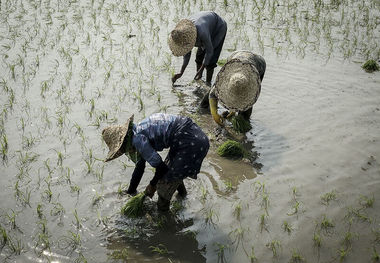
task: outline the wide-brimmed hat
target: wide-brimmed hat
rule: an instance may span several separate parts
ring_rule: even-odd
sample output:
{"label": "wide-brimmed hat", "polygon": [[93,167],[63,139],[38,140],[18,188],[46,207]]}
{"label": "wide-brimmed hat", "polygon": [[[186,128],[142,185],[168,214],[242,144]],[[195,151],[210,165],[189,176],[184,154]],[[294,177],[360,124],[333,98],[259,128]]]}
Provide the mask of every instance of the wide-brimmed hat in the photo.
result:
{"label": "wide-brimmed hat", "polygon": [[192,21],[188,19],[183,19],[178,22],[176,26],[171,32],[168,38],[168,44],[174,56],[183,56],[190,52],[194,46],[196,41],[197,33],[196,27]]}
{"label": "wide-brimmed hat", "polygon": [[124,152],[120,150],[124,140],[124,139],[128,132],[130,124],[133,120],[134,115],[132,115],[127,121],[125,124],[121,125],[117,125],[106,127],[102,132],[102,136],[109,149],[109,151],[106,159],[105,162],[107,162],[114,159],[119,157],[124,154]]}
{"label": "wide-brimmed hat", "polygon": [[223,66],[217,75],[215,82],[216,95],[222,104],[226,107],[231,110],[244,111],[250,108],[257,100],[261,90],[261,82],[258,70],[251,63],[242,61],[238,59],[232,59]]}

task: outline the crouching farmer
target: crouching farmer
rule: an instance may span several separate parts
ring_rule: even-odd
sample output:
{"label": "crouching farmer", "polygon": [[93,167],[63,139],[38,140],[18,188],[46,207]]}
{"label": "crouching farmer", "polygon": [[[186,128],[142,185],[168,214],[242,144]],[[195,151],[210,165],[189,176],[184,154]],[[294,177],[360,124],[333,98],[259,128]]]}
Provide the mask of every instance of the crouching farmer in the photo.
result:
{"label": "crouching farmer", "polygon": [[[159,210],[164,211],[169,211],[170,201],[176,190],[180,196],[184,197],[187,193],[183,180],[184,178],[188,177],[196,179],[201,167],[202,162],[208,152],[209,146],[209,141],[207,137],[197,124],[187,117],[160,113],[156,113],[136,124],[133,123],[133,114],[124,125],[107,127],[102,132],[102,136],[108,147],[109,151],[106,162],[125,154],[135,163],[135,166],[127,193],[131,194],[135,194],[144,172],[147,161],[155,170],[154,176],[145,190],[146,195],[152,198],[157,189],[158,199],[157,205]],[[166,148],[170,149],[164,162],[157,152]]]}
{"label": "crouching farmer", "polygon": [[231,117],[236,112],[249,122],[252,111],[252,108],[259,96],[261,89],[261,85],[266,69],[266,63],[264,58],[249,51],[236,51],[227,58],[227,62],[218,73],[214,84],[209,95],[209,102],[210,110],[214,120],[219,124],[222,125],[223,121],[223,117],[219,115],[217,111],[218,107],[218,99],[229,110],[231,111],[227,118]]}

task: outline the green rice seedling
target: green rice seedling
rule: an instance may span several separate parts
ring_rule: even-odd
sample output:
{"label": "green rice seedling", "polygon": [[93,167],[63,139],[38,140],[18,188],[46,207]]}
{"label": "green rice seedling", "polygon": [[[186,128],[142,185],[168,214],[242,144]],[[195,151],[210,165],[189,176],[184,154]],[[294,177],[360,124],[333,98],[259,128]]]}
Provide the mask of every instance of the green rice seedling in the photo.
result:
{"label": "green rice seedling", "polygon": [[79,251],[78,256],[74,261],[74,263],[88,263],[88,261],[84,256],[82,252],[80,252]]}
{"label": "green rice seedling", "polygon": [[231,192],[233,190],[233,186],[231,181],[223,181],[225,185],[226,189],[226,192]]}
{"label": "green rice seedling", "polygon": [[6,134],[4,133],[1,138],[2,140],[0,142],[1,146],[1,150],[2,158],[4,161],[7,157],[8,151],[8,140]]}
{"label": "green rice seedling", "polygon": [[266,193],[262,193],[262,199],[260,204],[263,209],[265,210],[266,214],[268,214],[268,210],[270,202],[269,199],[269,195],[265,192]]}
{"label": "green rice seedling", "polygon": [[380,244],[380,227],[378,230],[374,229],[372,229],[372,233],[374,234],[374,240],[373,242],[377,244]]}
{"label": "green rice seedling", "polygon": [[292,225],[285,220],[284,219],[282,226],[283,230],[289,234],[290,235],[293,229]]}
{"label": "green rice seedling", "polygon": [[279,250],[282,248],[281,243],[279,240],[274,240],[266,244],[266,247],[272,251],[273,255],[273,257],[276,257],[277,258],[279,254]]}
{"label": "green rice seedling", "polygon": [[349,221],[351,221],[355,218],[360,221],[365,222],[371,223],[372,222],[372,218],[371,218],[366,214],[362,212],[362,209],[364,208],[357,208],[349,207],[348,210],[347,214],[345,215],[345,219]]}
{"label": "green rice seedling", "polygon": [[295,200],[295,202],[292,206],[293,211],[289,213],[286,214],[289,216],[290,216],[298,214],[300,205],[300,202],[297,200]]}
{"label": "green rice seedling", "polygon": [[373,195],[370,199],[368,196],[360,196],[359,202],[364,208],[368,208],[373,207],[374,202],[375,200]]}
{"label": "green rice seedling", "polygon": [[373,262],[378,262],[380,261],[380,257],[375,247],[373,247],[373,250],[372,257],[371,257]]}
{"label": "green rice seedling", "polygon": [[260,228],[260,233],[262,233],[262,231],[264,228],[267,232],[268,231],[267,226],[267,220],[268,216],[267,213],[262,213],[264,214],[261,214],[259,218]]}
{"label": "green rice seedling", "polygon": [[207,199],[208,194],[208,190],[203,186],[201,186],[201,195],[200,199],[202,204],[204,204]]}
{"label": "green rice seedling", "polygon": [[13,64],[10,64],[8,65],[11,72],[11,76],[13,80],[17,79],[15,77],[15,66],[17,65]]}
{"label": "green rice seedling", "polygon": [[178,214],[182,209],[183,211],[184,206],[183,206],[182,202],[181,202],[177,200],[176,200],[172,202],[172,205],[171,210],[173,214]]}
{"label": "green rice seedling", "polygon": [[40,219],[44,218],[42,206],[41,204],[38,204],[36,209],[39,220]]}
{"label": "green rice seedling", "polygon": [[104,196],[99,194],[96,192],[92,199],[92,206],[96,206],[100,204],[100,201],[101,203],[104,199]]}
{"label": "green rice seedling", "polygon": [[214,225],[216,224],[215,221],[220,219],[219,218],[219,217],[215,210],[212,208],[206,208],[204,209],[205,223],[208,224]]}
{"label": "green rice seedling", "polygon": [[292,255],[290,260],[289,263],[299,263],[306,262],[306,261],[297,250],[294,249],[292,252]]}
{"label": "green rice seedling", "polygon": [[134,218],[138,217],[142,215],[144,210],[144,201],[146,197],[145,193],[143,192],[140,193],[134,196],[121,208],[121,212],[122,214],[132,218]]}
{"label": "green rice seedling", "polygon": [[339,262],[343,262],[346,258],[350,250],[349,248],[345,248],[341,247],[337,252],[338,252]]}
{"label": "green rice seedling", "polygon": [[47,188],[43,193],[44,196],[46,200],[50,203],[52,198],[53,192],[52,194],[51,185],[50,186],[51,182],[50,181],[46,181],[45,179],[46,185],[47,183]]}
{"label": "green rice seedling", "polygon": [[215,252],[216,250],[218,257],[218,262],[227,262],[225,254],[225,250],[228,249],[228,245],[225,245],[217,242],[213,245],[216,246]]}
{"label": "green rice seedling", "polygon": [[22,243],[21,239],[14,238],[17,240],[13,240],[9,235],[8,240],[8,246],[11,252],[16,255],[20,255],[24,247]]}
{"label": "green rice seedling", "polygon": [[227,141],[217,148],[217,154],[223,157],[234,158],[241,158],[245,156],[245,151],[243,147],[239,142],[231,140],[229,140]]}
{"label": "green rice seedling", "polygon": [[240,220],[242,207],[241,202],[240,200],[235,206],[234,209],[233,213],[237,220]]}
{"label": "green rice seedling", "polygon": [[79,197],[80,190],[81,190],[79,186],[75,184],[71,185],[70,186],[70,192],[74,193],[78,193],[77,194]]}
{"label": "green rice seedling", "polygon": [[165,245],[163,244],[158,244],[158,246],[149,246],[149,247],[152,251],[153,252],[157,253],[161,255],[167,255],[169,252]]}
{"label": "green rice seedling", "polygon": [[16,229],[17,227],[16,222],[16,218],[17,214],[15,213],[13,209],[9,209],[11,210],[11,213],[6,213],[6,217],[8,220],[9,226],[10,224],[11,229]]}
{"label": "green rice seedling", "polygon": [[249,120],[246,120],[243,116],[238,114],[239,115],[233,116],[232,116],[230,120],[232,124],[234,130],[240,133],[245,133],[252,129],[252,127]]}
{"label": "green rice seedling", "polygon": [[81,246],[82,242],[81,237],[79,233],[75,233],[71,231],[68,231],[68,235],[66,236],[61,237],[58,241],[58,247],[61,249],[65,249],[63,250],[70,249],[72,253],[74,251]]}
{"label": "green rice seedling", "polygon": [[379,66],[376,61],[371,59],[372,60],[369,60],[362,65],[362,67],[366,72],[371,73],[375,71],[379,71]]}
{"label": "green rice seedling", "polygon": [[121,250],[119,250],[113,251],[108,257],[110,258],[108,259],[118,260],[122,260],[124,262],[128,262],[128,258],[129,254],[128,250],[125,248]]}
{"label": "green rice seedling", "polygon": [[237,228],[230,232],[229,235],[229,236],[233,235],[234,237],[233,241],[232,239],[232,244],[235,244],[236,242],[236,251],[238,247],[241,243],[243,246],[243,248],[245,251],[243,241],[245,232],[250,230],[249,229],[245,229],[241,227],[237,227]]}
{"label": "green rice seedling", "polygon": [[219,59],[217,63],[220,67],[222,67],[227,63],[227,59]]}
{"label": "green rice seedling", "polygon": [[332,191],[325,194],[321,196],[321,200],[324,205],[329,205],[330,201],[335,200],[337,200],[337,198],[335,190],[332,190]]}
{"label": "green rice seedling", "polygon": [[331,229],[332,228],[336,226],[332,223],[332,221],[327,218],[326,215],[324,215],[322,220],[320,224],[321,229],[325,231],[327,234]]}
{"label": "green rice seedling", "polygon": [[343,245],[346,247],[351,247],[352,245],[352,241],[353,239],[358,237],[358,235],[349,231],[347,233],[346,231],[344,238],[342,242],[342,246]]}
{"label": "green rice seedling", "polygon": [[8,235],[5,228],[3,228],[0,224],[1,239],[2,237],[1,242],[1,248],[3,248],[7,243],[8,239]]}
{"label": "green rice seedling", "polygon": [[249,256],[250,262],[253,263],[258,261],[258,260],[255,254],[254,247],[255,246],[252,246],[250,255]]}
{"label": "green rice seedling", "polygon": [[320,248],[322,243],[322,240],[320,235],[318,234],[320,233],[314,232],[313,237],[313,243],[315,247]]}
{"label": "green rice seedling", "polygon": [[77,229],[78,229],[82,228],[81,220],[78,215],[77,210],[75,209],[73,214],[75,219],[75,222],[73,222]]}

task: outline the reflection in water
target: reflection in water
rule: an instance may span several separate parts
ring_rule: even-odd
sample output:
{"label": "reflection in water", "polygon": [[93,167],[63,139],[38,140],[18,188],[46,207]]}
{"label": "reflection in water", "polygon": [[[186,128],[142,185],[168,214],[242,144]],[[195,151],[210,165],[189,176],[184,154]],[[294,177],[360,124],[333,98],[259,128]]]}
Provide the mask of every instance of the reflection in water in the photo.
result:
{"label": "reflection in water", "polygon": [[198,249],[198,244],[195,233],[187,229],[193,225],[193,218],[186,219],[179,216],[179,211],[182,207],[181,201],[175,201],[171,211],[166,213],[157,212],[154,201],[147,203],[147,212],[144,217],[136,219],[130,219],[124,216],[118,216],[115,220],[115,224],[112,231],[107,234],[107,248],[111,251],[110,256],[127,248],[127,256],[128,260],[137,261],[142,260],[147,261],[148,258],[155,262],[171,262],[171,260],[183,262],[206,262],[202,249]]}

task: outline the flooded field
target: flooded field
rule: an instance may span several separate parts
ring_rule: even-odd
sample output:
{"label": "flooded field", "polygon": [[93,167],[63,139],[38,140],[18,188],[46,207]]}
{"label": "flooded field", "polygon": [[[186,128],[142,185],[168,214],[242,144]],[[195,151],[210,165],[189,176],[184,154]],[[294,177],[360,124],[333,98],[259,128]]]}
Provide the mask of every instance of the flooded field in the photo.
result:
{"label": "flooded field", "polygon": [[[0,262],[324,262],[380,262],[380,72],[367,73],[360,66],[369,59],[380,60],[380,2],[376,0],[283,0],[132,1],[75,1],[21,1],[1,0],[0,5],[0,232]],[[241,49],[250,50],[265,57],[267,67],[260,96],[254,107],[251,119],[252,129],[244,135],[236,136],[252,154],[252,161],[230,160],[219,157],[214,150],[229,136],[213,122],[211,115],[198,110],[197,102],[205,87],[202,82],[194,82],[195,68],[195,52],[183,77],[173,86],[170,78],[181,68],[182,58],[173,57],[167,44],[167,36],[179,20],[201,10],[214,10],[227,21],[228,29],[221,57],[225,60],[231,52]],[[101,130],[109,125],[125,122],[132,113],[137,121],[156,112],[190,115],[210,136],[211,147],[197,180],[185,180],[189,194],[184,200],[174,197],[170,214],[158,214],[155,204],[157,197],[146,202],[148,214],[138,219],[130,219],[120,215],[120,208],[130,197],[123,194],[135,165],[124,156],[108,163],[103,162],[109,150],[101,138]],[[138,190],[142,191],[153,176],[153,169],[148,167]]]}

